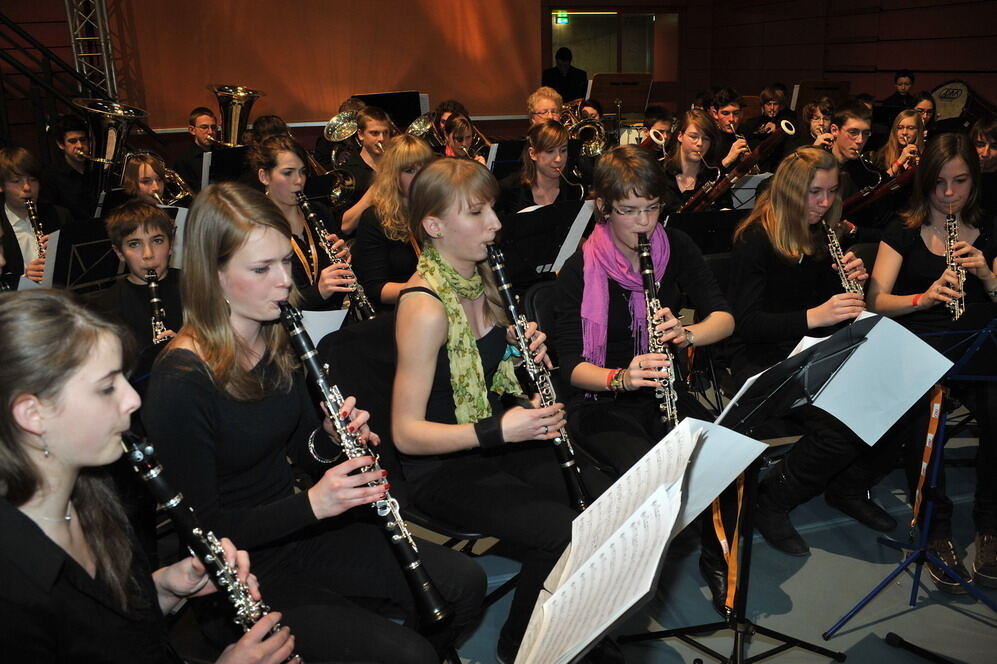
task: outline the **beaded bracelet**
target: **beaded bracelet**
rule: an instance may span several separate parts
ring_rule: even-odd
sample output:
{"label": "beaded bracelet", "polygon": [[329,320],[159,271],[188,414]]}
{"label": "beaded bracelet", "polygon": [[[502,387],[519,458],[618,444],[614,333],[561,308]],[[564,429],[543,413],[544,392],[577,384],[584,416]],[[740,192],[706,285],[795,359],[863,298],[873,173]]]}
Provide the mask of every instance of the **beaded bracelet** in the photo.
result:
{"label": "beaded bracelet", "polygon": [[610,389],[615,392],[621,392],[626,391],[625,382],[627,371],[626,369],[618,369],[614,376]]}

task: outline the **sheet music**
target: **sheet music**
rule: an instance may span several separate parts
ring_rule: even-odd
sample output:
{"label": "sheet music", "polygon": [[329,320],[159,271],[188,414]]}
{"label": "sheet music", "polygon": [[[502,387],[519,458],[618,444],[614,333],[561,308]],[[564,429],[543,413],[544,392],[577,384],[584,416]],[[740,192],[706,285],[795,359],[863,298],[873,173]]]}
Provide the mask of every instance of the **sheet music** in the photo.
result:
{"label": "sheet music", "polygon": [[59,242],[60,230],[56,230],[49,234],[46,249],[46,257],[42,279],[38,284],[42,288],[52,288],[53,279]]}
{"label": "sheet music", "polygon": [[170,267],[180,269],[182,265],[182,261],[184,245],[184,232],[186,220],[189,210],[190,209],[181,207],[177,209],[177,213],[174,222],[174,231],[172,241],[172,254],[170,262]]}
{"label": "sheet music", "polygon": [[203,153],[202,168],[200,182],[200,187],[202,190],[208,186],[210,182],[210,170],[213,152],[211,149]]}
{"label": "sheet music", "polygon": [[493,142],[489,147],[487,156],[486,161],[486,166],[488,170],[494,172],[494,169],[493,169],[498,149],[498,142]]}
{"label": "sheet music", "polygon": [[347,309],[324,311],[302,311],[302,325],[312,340],[317,345],[321,339],[330,333],[340,329],[348,313]]}
{"label": "sheet music", "polygon": [[22,291],[41,288],[43,287],[40,284],[30,279],[23,275],[19,276],[19,282],[17,288],[18,291]]}
{"label": "sheet music", "polygon": [[552,272],[559,272],[569,257],[577,251],[583,233],[594,212],[594,200],[585,200],[571,226],[567,235],[559,250],[558,254],[554,262]]}
{"label": "sheet music", "polygon": [[605,631],[623,614],[650,593],[680,506],[664,486],[659,486],[644,503],[559,589],[544,602],[540,619],[535,614],[516,659],[517,664],[557,664],[569,662]]}

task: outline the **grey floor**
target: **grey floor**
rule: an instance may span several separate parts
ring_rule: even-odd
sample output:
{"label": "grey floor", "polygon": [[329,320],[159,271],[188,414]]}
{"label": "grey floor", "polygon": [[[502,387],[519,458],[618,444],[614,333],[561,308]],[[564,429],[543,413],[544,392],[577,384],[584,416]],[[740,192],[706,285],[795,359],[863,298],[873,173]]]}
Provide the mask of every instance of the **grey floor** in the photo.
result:
{"label": "grey floor", "polygon": [[[848,662],[859,664],[895,664],[927,661],[883,643],[888,631],[959,664],[997,664],[997,614],[968,596],[950,596],[935,589],[925,571],[914,608],[908,606],[913,582],[912,573],[902,573],[827,643],[820,636],[899,564],[901,554],[876,542],[877,534],[829,508],[818,498],[792,512],[794,522],[813,550],[806,558],[792,558],[771,549],[760,537],[756,537],[748,609],[749,618],[759,624],[846,654]],[[698,551],[679,540],[674,544],[663,567],[657,594],[614,631],[614,635],[713,622],[719,619],[709,605],[708,592],[697,568]],[[974,532],[970,516],[975,478],[971,467],[955,467],[948,470],[949,492],[956,505],[954,526],[957,549],[972,562]],[[492,607],[479,627],[459,650],[464,663],[494,663],[494,646],[509,606],[507,597]],[[625,645],[628,664],[691,664],[698,656],[705,662],[714,661],[675,639]],[[873,497],[902,523],[892,537],[905,540],[910,511],[905,502],[901,473],[895,472],[876,488]],[[488,572],[490,581],[497,585],[515,573],[518,564],[495,554],[478,558]],[[829,658],[794,649],[764,660],[789,664],[829,663]],[[974,440],[952,440],[946,453],[951,459],[971,459],[975,453]],[[725,633],[702,639],[707,645],[729,655],[732,639]],[[775,644],[764,637],[755,636],[747,653],[756,654]],[[997,590],[984,590],[988,597],[997,602]]]}

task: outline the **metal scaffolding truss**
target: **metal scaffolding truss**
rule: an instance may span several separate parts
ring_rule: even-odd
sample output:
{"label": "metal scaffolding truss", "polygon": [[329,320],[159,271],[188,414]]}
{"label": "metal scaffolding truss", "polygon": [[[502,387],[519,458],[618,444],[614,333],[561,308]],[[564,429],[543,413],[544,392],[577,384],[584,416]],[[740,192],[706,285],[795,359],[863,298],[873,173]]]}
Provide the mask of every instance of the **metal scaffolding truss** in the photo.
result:
{"label": "metal scaffolding truss", "polygon": [[117,90],[106,6],[104,0],[65,0],[67,17],[76,70],[89,81],[106,92],[111,99],[117,99]]}

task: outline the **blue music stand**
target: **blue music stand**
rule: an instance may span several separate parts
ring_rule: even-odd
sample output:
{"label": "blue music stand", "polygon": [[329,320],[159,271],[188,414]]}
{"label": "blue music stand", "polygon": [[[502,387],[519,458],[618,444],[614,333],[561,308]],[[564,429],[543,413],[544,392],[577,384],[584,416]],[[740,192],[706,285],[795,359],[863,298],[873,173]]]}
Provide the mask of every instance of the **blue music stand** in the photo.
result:
{"label": "blue music stand", "polygon": [[[997,613],[997,603],[987,597],[975,586],[964,579],[949,567],[927,548],[928,534],[935,507],[934,493],[942,463],[942,453],[945,442],[946,414],[941,412],[936,444],[932,450],[931,471],[928,486],[925,490],[926,501],[924,515],[917,544],[913,547],[889,538],[879,537],[878,541],[882,544],[901,551],[910,551],[907,557],[876,586],[828,630],[821,635],[824,640],[828,640],[900,574],[911,565],[915,564],[914,580],[908,606],[915,607],[923,564],[929,561],[943,570],[948,577],[957,582],[969,593]],[[970,360],[991,347],[985,346],[989,340],[992,350],[997,351],[997,318],[992,318],[979,330],[955,330],[922,335],[922,338],[942,338],[956,336],[960,338],[940,351],[951,357],[953,353],[961,355],[942,380],[949,382],[997,382],[997,376],[966,373]]]}

